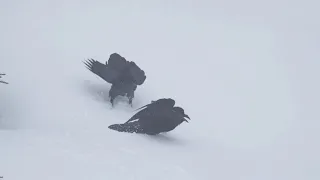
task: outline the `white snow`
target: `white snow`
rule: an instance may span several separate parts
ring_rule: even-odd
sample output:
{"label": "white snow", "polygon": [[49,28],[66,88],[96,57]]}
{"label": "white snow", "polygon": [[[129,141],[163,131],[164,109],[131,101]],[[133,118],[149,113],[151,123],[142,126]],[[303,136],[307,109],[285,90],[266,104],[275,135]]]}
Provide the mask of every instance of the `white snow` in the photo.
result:
{"label": "white snow", "polygon": [[[10,85],[0,84],[0,176],[5,180],[142,180],[320,180],[319,105],[320,98],[319,71],[320,25],[318,8],[320,3],[316,1],[294,1],[276,0],[262,1],[156,0],[114,1],[92,0],[27,0],[2,0],[0,4],[0,73],[7,73],[3,78]],[[192,119],[189,124],[185,123],[172,132],[156,137],[115,132],[107,128],[111,124],[124,122],[134,114],[133,110],[151,101],[164,97],[174,98]],[[146,83],[137,89],[133,109],[128,105],[125,98],[120,98],[115,108],[111,108],[107,97],[110,86],[85,68],[82,61],[87,58],[94,58],[104,63],[112,52],[117,52],[129,60],[134,61],[147,73]]]}

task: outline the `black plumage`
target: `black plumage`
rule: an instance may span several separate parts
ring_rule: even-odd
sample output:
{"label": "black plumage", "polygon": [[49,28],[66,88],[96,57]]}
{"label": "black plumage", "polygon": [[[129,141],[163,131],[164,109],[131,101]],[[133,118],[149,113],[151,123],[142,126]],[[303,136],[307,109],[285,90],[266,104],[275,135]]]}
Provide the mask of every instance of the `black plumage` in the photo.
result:
{"label": "black plumage", "polygon": [[141,110],[133,115],[128,121],[123,124],[114,124],[109,126],[110,129],[115,130],[120,132],[139,133],[151,135],[154,135],[166,132],[172,131],[183,122],[188,122],[186,118],[190,119],[188,115],[186,115],[183,108],[175,106],[174,108],[175,102],[173,99],[167,99],[163,98],[156,101],[153,101],[149,104],[142,107],[137,110]]}
{"label": "black plumage", "polygon": [[[0,83],[7,84],[8,84],[10,83],[0,80]],[[3,78],[1,77],[7,74],[0,74],[0,78]]]}
{"label": "black plumage", "polygon": [[145,82],[146,78],[145,72],[132,61],[128,61],[123,57],[116,53],[112,53],[105,65],[93,59],[89,59],[86,61],[84,63],[89,70],[104,80],[112,85],[109,94],[111,104],[113,105],[114,99],[118,96],[126,96],[129,100],[129,104],[132,105],[132,101],[134,97],[134,93],[138,85],[142,85]]}

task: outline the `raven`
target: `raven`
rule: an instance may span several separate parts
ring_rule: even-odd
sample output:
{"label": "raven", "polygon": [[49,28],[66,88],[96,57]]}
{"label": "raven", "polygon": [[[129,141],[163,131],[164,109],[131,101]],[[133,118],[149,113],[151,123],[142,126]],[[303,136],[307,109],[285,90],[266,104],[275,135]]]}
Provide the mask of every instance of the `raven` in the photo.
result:
{"label": "raven", "polygon": [[191,119],[185,113],[182,107],[174,107],[175,103],[174,99],[168,98],[163,98],[156,101],[152,101],[151,103],[144,106],[136,110],[141,110],[135,114],[126,122],[122,124],[114,124],[109,126],[108,128],[120,132],[136,133],[152,135],[156,135],[161,133],[168,132],[173,130],[183,122],[189,122],[185,118]]}
{"label": "raven", "polygon": [[[0,83],[9,84],[8,82],[2,81],[0,79]],[[0,78],[3,78],[1,77],[7,74],[0,74]]]}
{"label": "raven", "polygon": [[109,94],[111,104],[114,105],[114,99],[118,96],[125,96],[129,99],[129,103],[132,107],[132,101],[134,97],[134,93],[138,85],[142,85],[145,82],[146,78],[145,72],[141,69],[132,61],[128,61],[117,53],[112,53],[105,65],[93,59],[89,59],[86,61],[84,63],[89,70],[104,80],[112,85]]}

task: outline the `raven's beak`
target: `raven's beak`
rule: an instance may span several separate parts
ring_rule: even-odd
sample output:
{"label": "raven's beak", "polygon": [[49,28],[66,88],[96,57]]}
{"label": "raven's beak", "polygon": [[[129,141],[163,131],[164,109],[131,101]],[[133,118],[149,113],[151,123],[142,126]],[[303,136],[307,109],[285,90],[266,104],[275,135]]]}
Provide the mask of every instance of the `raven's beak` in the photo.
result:
{"label": "raven's beak", "polygon": [[188,118],[190,121],[190,117],[188,115],[184,114],[184,118],[185,117],[184,120],[184,121],[188,123],[190,122],[186,119],[185,118]]}

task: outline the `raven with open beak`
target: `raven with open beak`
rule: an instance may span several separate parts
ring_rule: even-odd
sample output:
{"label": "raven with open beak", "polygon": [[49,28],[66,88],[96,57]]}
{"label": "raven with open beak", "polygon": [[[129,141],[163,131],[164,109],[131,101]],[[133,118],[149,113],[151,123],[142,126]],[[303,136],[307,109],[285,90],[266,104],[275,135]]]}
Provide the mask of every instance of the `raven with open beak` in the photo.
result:
{"label": "raven with open beak", "polygon": [[110,129],[115,130],[119,132],[142,133],[143,134],[154,135],[166,132],[172,131],[183,122],[187,122],[189,123],[190,117],[185,113],[183,108],[179,107],[174,107],[175,101],[172,99],[167,99],[163,98],[156,101],[152,101],[151,103],[140,108],[139,107],[140,111],[135,114],[126,122],[122,124],[114,124],[109,126]]}

